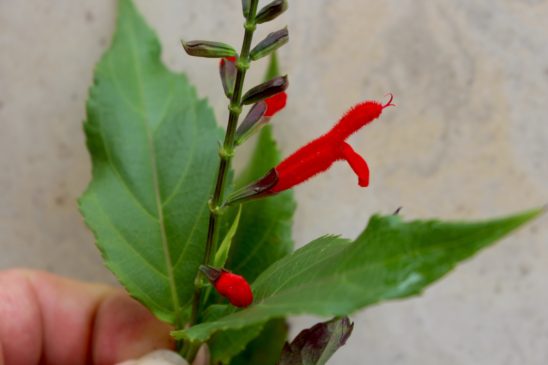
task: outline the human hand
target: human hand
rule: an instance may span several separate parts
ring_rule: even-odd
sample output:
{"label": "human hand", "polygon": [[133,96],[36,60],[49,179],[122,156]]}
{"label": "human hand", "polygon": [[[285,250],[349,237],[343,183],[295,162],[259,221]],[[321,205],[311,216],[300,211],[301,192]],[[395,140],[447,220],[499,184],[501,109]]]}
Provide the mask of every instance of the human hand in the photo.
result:
{"label": "human hand", "polygon": [[[165,350],[158,350],[144,356],[139,359],[126,361],[116,365],[189,365],[186,361],[173,351]],[[206,347],[202,347],[198,353],[195,360],[194,359],[193,365],[205,365],[209,364],[209,355]]]}
{"label": "human hand", "polygon": [[175,346],[169,335],[170,327],[154,318],[146,308],[119,289],[99,284],[92,284],[79,282],[44,272],[29,270],[0,271],[0,365],[28,365],[41,364],[74,365],[82,364],[109,365],[141,356],[156,349],[171,349]]}

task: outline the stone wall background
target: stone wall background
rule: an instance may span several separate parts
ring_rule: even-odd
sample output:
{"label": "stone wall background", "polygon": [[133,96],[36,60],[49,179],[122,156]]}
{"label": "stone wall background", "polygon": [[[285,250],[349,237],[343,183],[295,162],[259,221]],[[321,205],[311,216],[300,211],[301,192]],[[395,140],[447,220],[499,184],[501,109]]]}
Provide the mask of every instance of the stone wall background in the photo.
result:
{"label": "stone wall background", "polygon": [[[289,25],[291,41],[281,52],[281,64],[291,77],[290,102],[275,124],[281,147],[286,154],[326,130],[351,105],[364,99],[380,99],[388,92],[395,93],[397,108],[390,109],[381,119],[352,138],[351,143],[366,156],[372,170],[372,186],[360,190],[350,169],[342,163],[295,191],[299,205],[295,225],[294,239],[301,245],[327,232],[355,238],[373,212],[391,212],[400,205],[406,218],[431,217],[473,219],[505,214],[548,203],[548,27],[548,0],[456,1],[395,0],[291,1],[287,15],[259,31],[257,40],[277,26]],[[113,0],[76,1],[0,0],[0,268],[20,266],[39,268],[82,279],[115,283],[113,277],[102,265],[91,235],[82,224],[75,202],[91,176],[81,125],[87,92],[94,65],[108,45],[114,28],[115,4]],[[416,365],[521,364],[540,365],[548,363],[548,216],[542,218],[468,262],[416,299],[380,305],[355,315],[356,329],[348,344],[332,359],[333,364],[397,364]],[[180,37],[216,39],[239,45],[242,37],[240,1],[138,0],[137,4],[164,44],[164,61],[174,69],[184,70],[214,107],[219,120],[226,120],[226,108],[213,61],[192,59],[184,55],[178,44]],[[313,321],[309,318],[294,319],[294,332]],[[258,81],[263,73],[257,65],[250,80]]]}

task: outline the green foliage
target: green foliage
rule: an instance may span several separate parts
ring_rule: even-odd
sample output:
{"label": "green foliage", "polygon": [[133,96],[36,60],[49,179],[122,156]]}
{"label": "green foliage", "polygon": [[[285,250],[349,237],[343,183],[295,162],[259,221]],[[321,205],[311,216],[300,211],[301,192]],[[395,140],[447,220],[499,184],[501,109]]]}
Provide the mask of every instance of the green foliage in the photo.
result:
{"label": "green foliage", "polygon": [[[210,350],[211,362],[215,364],[228,364],[233,357],[243,351],[246,347],[246,345],[260,334],[263,327],[262,323],[255,325],[246,327],[241,329],[229,330],[216,333],[208,342],[208,345]],[[208,307],[204,314],[204,321],[213,321],[234,312],[235,308],[229,305],[221,305],[215,304]]]}
{"label": "green foliage", "polygon": [[[264,324],[260,324],[254,325],[239,329],[233,330],[229,330],[216,333],[208,342],[211,357],[213,364],[229,364],[232,358],[242,352],[247,346],[249,342],[257,338],[260,334]],[[267,344],[262,344],[260,351],[266,351],[266,348],[262,347]]]}
{"label": "green foliage", "polygon": [[405,222],[398,216],[373,216],[364,232],[353,242],[332,236],[320,238],[272,265],[257,278],[253,285],[255,301],[252,306],[214,321],[200,324],[187,330],[174,332],[175,337],[199,341],[204,341],[218,331],[241,328],[275,318],[305,313],[326,316],[343,316],[381,301],[406,297],[418,294],[430,284],[447,273],[459,262],[468,258],[541,213],[540,209],[504,218],[480,222],[442,222],[434,220]]}
{"label": "green foliage", "polygon": [[80,200],[81,211],[87,224],[94,233],[105,262],[132,296],[144,303],[158,318],[182,327],[193,290],[193,281],[204,254],[208,211],[207,203],[218,160],[217,141],[222,134],[216,125],[212,111],[204,100],[200,100],[184,75],[172,73],[160,61],[161,48],[156,36],[136,10],[130,0],[120,0],[117,27],[112,44],[97,66],[87,106],[86,134],[93,165],[93,179]]}
{"label": "green foliage", "polygon": [[236,233],[239,226],[240,219],[241,213],[241,206],[242,205],[238,206],[238,210],[231,226],[226,234],[215,255],[213,266],[217,268],[221,268],[225,266],[232,243],[234,236]]}
{"label": "green foliage", "polygon": [[288,334],[288,326],[285,320],[281,319],[276,319],[270,321],[265,324],[260,335],[247,345],[245,350],[231,361],[229,365],[247,365],[251,364],[270,365],[276,365]]}

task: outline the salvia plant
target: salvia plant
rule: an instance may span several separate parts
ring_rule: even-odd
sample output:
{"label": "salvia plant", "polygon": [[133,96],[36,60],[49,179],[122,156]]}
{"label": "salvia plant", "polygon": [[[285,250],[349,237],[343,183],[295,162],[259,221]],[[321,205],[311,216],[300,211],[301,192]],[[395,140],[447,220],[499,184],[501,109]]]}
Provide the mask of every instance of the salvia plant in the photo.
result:
{"label": "salvia plant", "polygon": [[[222,88],[228,100],[228,120],[226,131],[220,129],[206,100],[200,99],[185,75],[171,72],[160,60],[160,42],[129,0],[119,0],[119,17],[111,46],[97,66],[87,105],[85,131],[93,165],[93,179],[80,200],[81,211],[96,240],[106,264],[132,296],[141,302],[159,319],[170,324],[178,352],[190,362],[203,344],[207,344],[213,364],[252,364],[307,365],[324,364],[350,336],[353,326],[348,316],[358,310],[383,301],[414,296],[463,261],[541,213],[540,208],[500,219],[477,222],[444,222],[437,220],[404,221],[398,213],[372,216],[363,232],[354,240],[333,235],[321,237],[294,251],[291,236],[292,220],[296,204],[290,189],[325,171],[336,161],[346,161],[364,189],[371,183],[367,161],[346,142],[347,138],[386,112],[396,112],[391,94],[352,106],[331,129],[282,160],[271,131],[277,112],[284,108],[287,98],[288,76],[279,74],[275,51],[289,41],[288,28],[277,29],[258,42],[252,41],[256,28],[276,18],[289,8],[286,0],[275,0],[259,9],[258,0],[242,0],[244,39],[239,52],[231,45],[210,41],[182,41],[182,47],[189,56],[217,58]],[[303,313],[327,318],[288,342],[286,317]],[[244,81],[256,59],[271,57],[264,83],[249,88]],[[237,175],[230,167],[239,146],[253,140],[256,144],[247,166]]]}

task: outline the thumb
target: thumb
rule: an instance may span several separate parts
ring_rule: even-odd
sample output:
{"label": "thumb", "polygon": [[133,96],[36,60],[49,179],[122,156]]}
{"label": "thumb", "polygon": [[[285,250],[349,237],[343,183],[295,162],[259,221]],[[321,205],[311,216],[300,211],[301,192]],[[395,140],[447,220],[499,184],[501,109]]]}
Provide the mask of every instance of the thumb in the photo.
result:
{"label": "thumb", "polygon": [[[188,362],[175,352],[168,350],[156,350],[144,356],[139,359],[126,361],[116,365],[188,365]],[[209,364],[209,355],[208,351],[207,346],[202,346],[198,352],[197,356],[192,365],[205,365]]]}
{"label": "thumb", "polygon": [[188,363],[180,356],[176,353],[172,351],[168,350],[156,350],[136,360],[131,360],[116,364],[119,365],[188,365]]}

